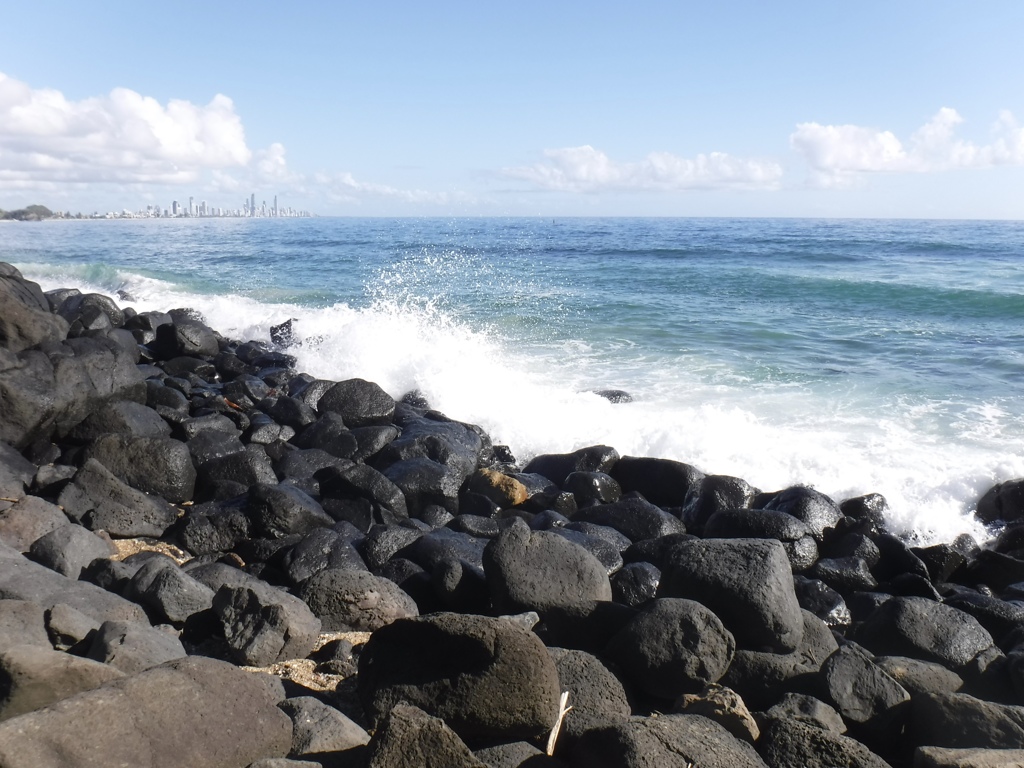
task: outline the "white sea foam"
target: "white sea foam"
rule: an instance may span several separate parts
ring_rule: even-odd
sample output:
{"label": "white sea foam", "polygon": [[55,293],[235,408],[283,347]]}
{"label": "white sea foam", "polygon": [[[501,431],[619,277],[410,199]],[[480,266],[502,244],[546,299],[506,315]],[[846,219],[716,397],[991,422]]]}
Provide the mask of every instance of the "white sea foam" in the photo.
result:
{"label": "white sea foam", "polygon": [[[983,540],[987,533],[970,514],[977,499],[994,482],[1024,475],[1024,458],[1007,447],[1016,430],[1008,429],[1008,416],[994,404],[960,421],[946,419],[939,430],[933,408],[896,401],[886,403],[811,392],[794,385],[709,384],[680,363],[629,358],[628,343],[616,349],[617,365],[582,342],[532,346],[469,327],[434,308],[379,299],[363,308],[341,304],[319,309],[286,304],[266,304],[243,296],[194,294],[166,282],[127,273],[106,274],[98,284],[83,284],[83,275],[29,267],[25,274],[48,289],[68,285],[110,294],[122,287],[133,299],[121,302],[143,310],[190,306],[202,312],[210,324],[229,337],[268,339],[271,326],[293,317],[304,344],[294,349],[300,370],[328,379],[360,377],[377,382],[395,397],[418,388],[436,408],[452,417],[483,426],[496,442],[508,444],[519,459],[546,452],[563,452],[594,444],[613,445],[622,455],[657,456],[688,462],[709,473],[739,476],[767,491],[803,482],[839,500],[873,491],[884,494],[891,505],[891,528],[922,543],[946,541],[965,531]],[[614,405],[588,390],[617,386],[635,394],[635,403]]]}

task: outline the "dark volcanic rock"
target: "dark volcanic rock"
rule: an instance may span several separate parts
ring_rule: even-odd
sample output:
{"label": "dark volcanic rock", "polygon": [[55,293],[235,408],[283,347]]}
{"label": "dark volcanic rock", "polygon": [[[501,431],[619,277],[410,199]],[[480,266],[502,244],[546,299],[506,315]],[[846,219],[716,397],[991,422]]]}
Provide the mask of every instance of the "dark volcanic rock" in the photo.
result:
{"label": "dark volcanic rock", "polygon": [[367,749],[366,768],[432,768],[439,765],[448,768],[487,768],[486,764],[477,759],[466,745],[443,719],[430,716],[420,708],[399,703],[384,716]]}
{"label": "dark volcanic rock", "polygon": [[169,437],[172,429],[155,410],[143,404],[128,400],[118,400],[107,403],[70,431],[68,439],[75,442],[88,443],[107,433],[113,433],[138,437]]}
{"label": "dark volcanic rock", "polygon": [[542,475],[560,487],[564,484],[567,477],[574,472],[598,472],[609,473],[619,458],[617,451],[607,446],[592,446],[566,454],[545,454],[534,457],[525,467],[523,472],[529,474],[535,473]]}
{"label": "dark volcanic rock", "polygon": [[293,721],[293,736],[290,754],[296,757],[307,757],[316,761],[318,754],[343,752],[367,744],[370,738],[364,729],[336,709],[311,696],[302,696],[287,699],[278,705]]}
{"label": "dark volcanic rock", "polygon": [[895,655],[939,662],[954,670],[965,665],[980,653],[993,646],[992,637],[973,617],[957,609],[924,598],[910,597],[896,597],[882,604],[865,620],[856,633],[856,640],[877,655]]}
{"label": "dark volcanic rock", "polygon": [[612,594],[607,572],[598,559],[578,545],[551,532],[530,530],[524,523],[517,523],[499,535],[485,550],[483,563],[494,607],[499,612],[512,613],[528,610],[544,612],[553,607],[591,600],[611,600]]}
{"label": "dark volcanic rock", "polygon": [[716,615],[697,602],[675,598],[661,598],[652,602],[627,624],[608,644],[606,653],[640,689],[653,696],[664,699],[674,699],[684,693],[699,691],[709,683],[717,682],[729,667],[735,650],[735,641]]}
{"label": "dark volcanic rock", "polygon": [[888,763],[859,742],[823,728],[793,719],[771,718],[763,729],[758,749],[766,764],[772,768],[835,768],[839,766],[846,768],[891,768]]}
{"label": "dark volcanic rock", "polygon": [[617,603],[603,601],[586,601],[562,607],[553,608],[546,613],[545,620],[546,628],[545,639],[548,645],[582,650],[597,654],[601,654],[613,636],[619,632],[639,611],[635,608]]}
{"label": "dark volcanic rock", "polygon": [[174,504],[192,499],[196,480],[196,472],[187,446],[170,438],[144,437],[110,434],[97,439],[85,452],[85,458],[98,460],[113,474],[133,488],[160,496]]}
{"label": "dark volcanic rock", "polygon": [[88,658],[111,665],[130,676],[168,661],[187,656],[185,650],[175,634],[138,622],[106,621],[100,627],[93,639],[88,654]]}
{"label": "dark volcanic rock", "polygon": [[492,743],[544,736],[556,722],[560,689],[556,667],[542,642],[535,635],[510,620],[442,613],[413,619],[401,619],[374,632],[360,656],[357,688],[370,722],[379,723],[396,704],[408,703],[440,717],[467,742],[482,741]]}
{"label": "dark volcanic rock", "polygon": [[707,475],[691,485],[682,509],[682,519],[690,530],[701,532],[709,519],[715,514],[722,511],[740,509],[749,507],[759,491],[740,478],[722,475]]}
{"label": "dark volcanic rock", "polygon": [[280,698],[260,677],[213,659],[190,657],[119,680],[0,724],[0,763],[11,768],[66,768],[70,766],[111,765],[146,765],[153,768],[245,766],[260,757],[287,755],[292,740],[292,720],[275,706]]}
{"label": "dark volcanic rock", "polygon": [[393,582],[365,571],[326,569],[310,577],[302,586],[301,597],[321,620],[325,631],[374,631],[398,619],[418,616],[418,610],[414,601]]}
{"label": "dark volcanic rock", "polygon": [[660,570],[651,563],[643,562],[628,563],[617,573],[611,579],[614,601],[635,607],[640,607],[656,597],[661,575]]}
{"label": "dark volcanic rock", "polygon": [[67,337],[69,326],[68,322],[51,312],[49,304],[37,283],[24,279],[18,270],[4,263],[4,274],[0,274],[0,348],[16,353],[46,341],[59,342]]}
{"label": "dark volcanic rock", "polygon": [[916,696],[911,708],[910,737],[914,744],[955,748],[1020,749],[1024,741],[1024,707],[999,704],[981,700],[962,693],[938,693]]}
{"label": "dark volcanic rock", "polygon": [[46,629],[43,608],[32,602],[15,599],[0,599],[0,651],[17,644],[29,644],[49,648],[50,642]]}
{"label": "dark volcanic rock", "polygon": [[27,645],[19,645],[0,652],[0,721],[33,711],[88,690],[92,690],[109,681],[123,677],[123,673],[111,666],[57,651],[47,647]]}
{"label": "dark volcanic rock", "polygon": [[736,638],[737,645],[742,648],[759,649],[763,647],[782,652],[791,651],[799,646],[803,632],[803,621],[794,588],[790,565],[781,543],[768,539],[707,539],[679,542],[670,552],[659,586],[659,596],[698,600],[715,612]]}
{"label": "dark volcanic rock", "polygon": [[93,530],[103,530],[115,537],[160,536],[177,520],[177,511],[162,498],[150,496],[126,484],[96,459],[88,459],[61,493],[58,500],[67,516]]}
{"label": "dark volcanic rock", "polygon": [[179,316],[172,323],[158,325],[155,330],[155,340],[149,345],[158,359],[169,360],[178,356],[191,356],[203,358],[213,358],[220,352],[219,344],[213,330],[200,321]]}
{"label": "dark volcanic rock", "polygon": [[999,483],[988,490],[978,502],[976,514],[978,519],[987,524],[998,522],[1014,522],[1024,517],[1024,479],[1016,479],[1010,481]]}
{"label": "dark volcanic rock", "polygon": [[852,645],[838,649],[822,666],[821,675],[831,702],[850,725],[863,740],[889,748],[899,739],[907,718],[910,699],[908,692],[873,662],[864,651]]}
{"label": "dark volcanic rock", "polygon": [[607,526],[619,531],[634,542],[650,539],[655,539],[678,533],[685,533],[685,527],[679,519],[639,497],[627,497],[613,503],[596,505],[580,510],[573,515],[573,520]]}
{"label": "dark volcanic rock", "polygon": [[698,483],[705,475],[691,465],[666,459],[624,456],[613,465],[609,473],[621,486],[623,493],[637,492],[650,502],[660,507],[682,507],[685,503],[690,487]]}
{"label": "dark volcanic rock", "polygon": [[793,516],[807,524],[813,536],[819,544],[834,530],[843,516],[838,505],[830,498],[819,492],[805,486],[795,486],[784,490],[776,495],[765,505],[766,509],[784,512]]}
{"label": "dark volcanic rock", "polygon": [[617,481],[607,474],[600,472],[573,472],[567,476],[563,486],[564,490],[573,494],[579,507],[589,506],[595,504],[613,503],[621,497],[622,491]]}
{"label": "dark volcanic rock", "polygon": [[13,357],[9,352],[0,356],[0,402],[5,403],[0,415],[0,440],[21,449],[40,439],[46,439],[55,434],[61,438],[105,402],[112,399],[141,401],[145,396],[145,385],[132,357],[115,341],[103,338],[77,338],[58,344],[50,342],[43,345],[45,349],[28,349]]}
{"label": "dark volcanic rock", "polygon": [[108,557],[115,552],[108,539],[104,539],[80,526],[72,524],[66,524],[53,530],[36,540],[30,547],[29,556],[35,561],[72,579],[78,579],[83,569],[95,559]]}
{"label": "dark volcanic rock", "polygon": [[213,609],[219,620],[232,655],[239,663],[256,666],[264,666],[282,661],[308,656],[319,636],[321,622],[301,600],[239,571],[223,566],[219,569],[201,566],[205,571],[192,571],[201,579],[205,578],[209,587],[218,586],[213,603]]}
{"label": "dark volcanic rock", "polygon": [[631,710],[627,695],[620,680],[595,656],[583,651],[549,647],[549,652],[554,659],[562,691],[569,691],[568,703],[573,708],[563,721],[558,743],[563,753],[574,744],[577,739],[587,731],[610,724],[624,722],[630,718]]}
{"label": "dark volcanic rock", "polygon": [[364,499],[372,505],[376,516],[385,515],[392,518],[403,518],[409,516],[405,497],[400,488],[380,472],[365,464],[342,463],[329,466],[316,473],[323,497],[345,500]]}
{"label": "dark volcanic rock", "polygon": [[31,601],[44,608],[49,608],[58,603],[64,603],[99,621],[113,620],[146,621],[145,614],[140,606],[87,582],[72,580],[43,566],[28,560],[16,551],[0,545],[0,599],[14,599]]}
{"label": "dark volcanic rock", "polygon": [[570,765],[580,768],[691,768],[696,765],[705,768],[765,768],[765,764],[751,745],[734,737],[719,724],[699,715],[672,714],[645,718],[634,717],[624,724],[608,726],[590,731],[579,740],[570,758]]}
{"label": "dark volcanic rock", "polygon": [[804,571],[813,565],[818,556],[818,548],[807,525],[801,521],[786,513],[772,510],[760,510],[739,509],[716,512],[705,524],[703,535],[710,538],[771,538],[782,542],[794,572]]}
{"label": "dark volcanic rock", "polygon": [[127,586],[124,594],[140,604],[149,607],[160,621],[166,621],[180,626],[191,616],[212,607],[214,592],[209,587],[183,572],[175,562],[165,557],[154,557],[144,563],[134,575]]}
{"label": "dark volcanic rock", "polygon": [[35,496],[25,496],[9,508],[0,512],[0,541],[23,553],[27,552],[36,539],[67,523],[68,519],[58,506]]}
{"label": "dark volcanic rock", "polygon": [[339,414],[349,428],[376,425],[385,425],[390,422],[395,411],[395,401],[376,384],[357,378],[337,383],[325,392],[316,403],[316,408],[319,413],[333,412]]}
{"label": "dark volcanic rock", "polygon": [[331,527],[335,522],[312,497],[297,488],[281,484],[272,485],[259,483],[250,487],[246,512],[251,522],[253,531],[256,535],[268,538],[280,538],[293,534],[305,534],[321,527]]}

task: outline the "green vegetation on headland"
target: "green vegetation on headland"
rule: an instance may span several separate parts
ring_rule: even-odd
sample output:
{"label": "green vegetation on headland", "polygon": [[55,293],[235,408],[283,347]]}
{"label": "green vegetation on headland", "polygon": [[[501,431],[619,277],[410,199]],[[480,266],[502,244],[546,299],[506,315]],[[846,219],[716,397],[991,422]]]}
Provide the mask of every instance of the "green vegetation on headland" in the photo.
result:
{"label": "green vegetation on headland", "polygon": [[0,220],[37,221],[56,217],[53,211],[42,205],[31,205],[25,208],[9,211],[0,210]]}

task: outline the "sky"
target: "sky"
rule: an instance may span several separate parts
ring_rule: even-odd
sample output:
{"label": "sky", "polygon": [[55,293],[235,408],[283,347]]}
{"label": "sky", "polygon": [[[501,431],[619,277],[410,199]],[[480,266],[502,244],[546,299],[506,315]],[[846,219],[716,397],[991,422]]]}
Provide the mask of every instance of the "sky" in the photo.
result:
{"label": "sky", "polygon": [[37,203],[74,212],[138,209],[193,199],[235,209],[249,196],[330,216],[777,216],[1024,219],[1024,3],[1019,0],[808,2],[532,2],[260,2],[86,3],[58,0],[44,4],[6,3],[0,25],[0,209]]}

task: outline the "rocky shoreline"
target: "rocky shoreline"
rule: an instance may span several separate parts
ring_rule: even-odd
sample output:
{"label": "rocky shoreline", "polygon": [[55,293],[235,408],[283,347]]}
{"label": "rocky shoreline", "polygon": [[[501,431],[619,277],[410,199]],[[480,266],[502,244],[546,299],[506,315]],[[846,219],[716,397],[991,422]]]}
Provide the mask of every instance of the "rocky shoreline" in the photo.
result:
{"label": "rocky shoreline", "polygon": [[978,518],[1005,526],[997,539],[913,547],[885,530],[885,499],[872,495],[837,502],[803,485],[769,492],[671,460],[622,456],[606,445],[521,462],[478,427],[449,419],[412,392],[397,401],[370,381],[322,381],[295,370],[286,326],[270,342],[225,340],[189,309],[138,313],[104,296],[67,289],[44,293],[10,265],[0,263],[0,766],[254,766],[493,766],[771,766],[1024,766],[1024,481],[997,485],[978,503]]}

